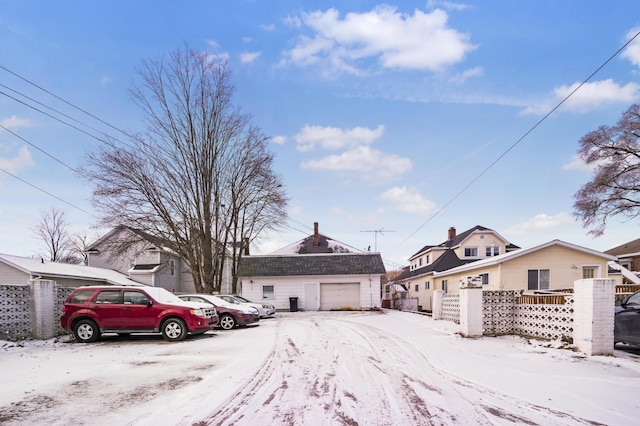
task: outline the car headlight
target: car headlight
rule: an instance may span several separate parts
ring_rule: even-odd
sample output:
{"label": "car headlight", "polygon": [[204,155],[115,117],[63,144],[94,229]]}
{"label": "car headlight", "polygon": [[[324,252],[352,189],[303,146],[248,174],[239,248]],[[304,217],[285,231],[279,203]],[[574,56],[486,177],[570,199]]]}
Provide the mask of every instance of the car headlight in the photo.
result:
{"label": "car headlight", "polygon": [[204,309],[192,309],[191,311],[190,309],[190,313],[195,316],[205,317],[207,316]]}

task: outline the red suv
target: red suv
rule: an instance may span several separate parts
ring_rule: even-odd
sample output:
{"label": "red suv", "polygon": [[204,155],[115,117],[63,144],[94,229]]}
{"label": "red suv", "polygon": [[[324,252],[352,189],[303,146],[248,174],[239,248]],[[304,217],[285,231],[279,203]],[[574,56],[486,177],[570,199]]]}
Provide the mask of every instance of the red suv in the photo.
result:
{"label": "red suv", "polygon": [[188,333],[201,334],[213,328],[218,321],[215,309],[210,305],[192,302],[185,302],[164,288],[152,287],[88,286],[75,289],[66,300],[62,311],[61,324],[64,329],[73,332],[78,342],[93,342],[100,338],[101,333],[114,332],[123,335],[140,332],[147,333],[151,332],[160,333],[167,341],[179,341],[185,338]]}

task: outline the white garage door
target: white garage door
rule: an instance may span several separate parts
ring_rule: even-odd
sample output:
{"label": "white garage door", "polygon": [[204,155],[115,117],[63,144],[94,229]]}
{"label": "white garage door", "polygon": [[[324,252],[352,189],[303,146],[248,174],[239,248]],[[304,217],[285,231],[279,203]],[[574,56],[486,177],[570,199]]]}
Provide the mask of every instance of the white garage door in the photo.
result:
{"label": "white garage door", "polygon": [[349,308],[356,309],[360,309],[360,283],[320,283],[320,310],[327,310]]}

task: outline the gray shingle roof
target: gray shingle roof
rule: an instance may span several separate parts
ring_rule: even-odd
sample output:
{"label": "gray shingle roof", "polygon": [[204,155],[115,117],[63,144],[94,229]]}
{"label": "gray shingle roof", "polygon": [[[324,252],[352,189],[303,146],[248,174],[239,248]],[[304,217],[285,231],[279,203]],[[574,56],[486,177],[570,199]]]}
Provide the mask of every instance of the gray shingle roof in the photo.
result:
{"label": "gray shingle roof", "polygon": [[331,275],[356,275],[369,274],[382,275],[386,272],[380,253],[368,253],[366,254],[349,254],[315,255],[309,254],[302,256],[298,255],[292,256],[250,256],[242,258],[239,265],[238,275],[242,277],[270,276],[308,276]]}

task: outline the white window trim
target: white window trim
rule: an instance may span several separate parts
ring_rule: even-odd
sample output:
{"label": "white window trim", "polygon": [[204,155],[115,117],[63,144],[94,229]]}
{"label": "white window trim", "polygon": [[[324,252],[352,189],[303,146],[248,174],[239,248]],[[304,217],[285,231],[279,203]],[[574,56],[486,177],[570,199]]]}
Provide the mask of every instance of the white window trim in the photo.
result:
{"label": "white window trim", "polygon": [[[262,300],[275,300],[276,298],[276,288],[275,284],[262,284]],[[265,297],[265,293],[264,291],[267,286],[273,287],[273,295],[271,298]]]}
{"label": "white window trim", "polygon": [[601,269],[600,265],[595,264],[593,265],[585,264],[587,265],[581,265],[581,277],[584,277],[584,270],[592,268],[595,269],[594,274],[594,278],[600,278],[602,277],[601,273]]}

